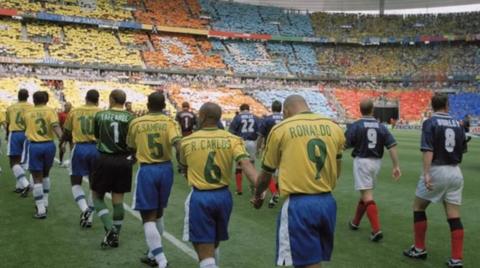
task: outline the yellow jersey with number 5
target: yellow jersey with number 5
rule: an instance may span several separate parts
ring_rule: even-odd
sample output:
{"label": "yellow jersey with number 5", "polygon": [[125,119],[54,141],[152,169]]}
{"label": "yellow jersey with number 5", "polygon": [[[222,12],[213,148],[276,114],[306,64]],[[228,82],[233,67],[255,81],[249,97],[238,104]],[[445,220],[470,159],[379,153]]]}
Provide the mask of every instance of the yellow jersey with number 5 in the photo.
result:
{"label": "yellow jersey with number 5", "polygon": [[268,137],[261,169],[272,173],[279,168],[279,187],[281,195],[286,196],[292,194],[313,194],[330,192],[335,188],[337,179],[337,160],[341,158],[345,142],[343,130],[334,122],[329,119],[313,113],[302,113],[291,117],[274,126]]}
{"label": "yellow jersey with number 5", "polygon": [[241,138],[234,135],[226,131],[215,128],[204,128],[186,137],[181,140],[180,163],[187,167],[187,178],[190,185],[200,190],[211,190],[221,188],[229,185],[232,174],[233,165],[240,160],[249,158],[244,142]]}
{"label": "yellow jersey with number 5", "polygon": [[127,137],[127,144],[129,148],[136,149],[136,157],[139,163],[159,163],[172,160],[172,145],[181,139],[180,131],[177,122],[163,114],[159,113],[151,113],[144,116],[132,120],[129,126]]}
{"label": "yellow jersey with number 5", "polygon": [[31,109],[25,112],[25,119],[26,131],[25,133],[28,140],[32,142],[40,142],[53,141],[54,137],[53,127],[59,124],[58,117],[54,109],[51,108],[44,105],[38,105],[40,106],[35,106]]}
{"label": "yellow jersey with number 5", "polygon": [[6,121],[8,125],[9,131],[25,131],[25,125],[24,118],[25,112],[33,108],[33,105],[27,102],[20,102],[13,104],[7,108],[6,113]]}
{"label": "yellow jersey with number 5", "polygon": [[95,142],[96,140],[94,134],[94,119],[97,112],[101,110],[100,108],[94,105],[85,105],[74,109],[69,113],[64,125],[64,128],[72,133],[72,139],[74,143],[78,143]]}

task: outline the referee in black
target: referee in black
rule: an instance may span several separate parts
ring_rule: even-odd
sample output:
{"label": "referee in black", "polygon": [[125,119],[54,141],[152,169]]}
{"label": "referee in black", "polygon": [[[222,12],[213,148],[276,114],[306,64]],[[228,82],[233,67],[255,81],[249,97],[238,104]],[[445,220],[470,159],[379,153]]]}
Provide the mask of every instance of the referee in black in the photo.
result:
{"label": "referee in black", "polygon": [[[110,106],[108,110],[99,112],[95,115],[94,124],[94,133],[97,140],[97,147],[99,154],[92,177],[91,188],[93,193],[94,205],[97,213],[104,225],[106,232],[105,236],[101,244],[102,248],[113,247],[118,247],[119,243],[119,235],[124,216],[124,209],[123,205],[124,193],[131,191],[132,177],[132,166],[131,153],[128,149],[126,142],[129,124],[133,120],[134,116],[123,108],[126,101],[126,95],[124,91],[120,90],[113,90],[109,98]],[[110,217],[109,212],[104,200],[105,193],[111,193],[112,197],[113,217]]]}

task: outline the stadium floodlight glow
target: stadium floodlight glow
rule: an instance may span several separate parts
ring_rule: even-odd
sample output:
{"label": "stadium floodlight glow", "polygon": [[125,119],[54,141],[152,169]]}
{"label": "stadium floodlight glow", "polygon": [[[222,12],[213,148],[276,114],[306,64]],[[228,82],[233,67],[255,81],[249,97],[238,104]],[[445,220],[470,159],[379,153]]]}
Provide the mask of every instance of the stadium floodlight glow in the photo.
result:
{"label": "stadium floodlight glow", "polygon": [[23,20],[23,17],[21,16],[12,16],[12,19],[19,20]]}

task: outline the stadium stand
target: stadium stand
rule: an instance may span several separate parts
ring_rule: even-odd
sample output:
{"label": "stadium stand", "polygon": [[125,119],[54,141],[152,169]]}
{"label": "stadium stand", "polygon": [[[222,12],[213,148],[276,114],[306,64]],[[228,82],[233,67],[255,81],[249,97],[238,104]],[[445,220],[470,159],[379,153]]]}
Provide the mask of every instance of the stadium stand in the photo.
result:
{"label": "stadium stand", "polygon": [[199,19],[200,11],[200,4],[195,0],[129,0],[129,4],[137,6],[136,12],[134,12],[136,21],[146,24],[168,26],[186,27],[193,28],[198,28],[202,29],[207,27],[208,21],[204,19]]}
{"label": "stadium stand", "polygon": [[11,104],[17,101],[17,95],[18,89],[27,89],[32,97],[34,92],[39,91],[46,91],[50,94],[48,106],[55,108],[60,108],[60,103],[55,96],[54,92],[49,89],[41,80],[35,78],[21,77],[16,77],[14,78],[0,78],[0,110],[4,110]]}
{"label": "stadium stand", "polygon": [[316,35],[324,37],[345,38],[351,37],[360,38],[368,36],[383,37],[397,37],[422,35],[457,34],[477,34],[480,23],[480,12],[460,13],[436,14],[406,15],[387,15],[383,16],[373,15],[345,13],[332,13],[318,12],[311,15],[312,22]]}
{"label": "stadium stand", "polygon": [[289,12],[282,8],[267,6],[258,6],[225,1],[209,0],[199,0],[203,12],[209,15],[213,19],[212,27],[217,30],[250,33],[260,33],[277,35],[298,36],[313,36],[314,34],[308,15],[297,12]]}
{"label": "stadium stand", "polygon": [[209,101],[216,102],[222,107],[223,113],[223,119],[232,119],[241,104],[246,103],[250,105],[250,110],[257,115],[262,115],[267,114],[267,109],[253,98],[244,94],[241,90],[222,87],[207,87],[203,88],[182,86],[177,84],[171,84],[168,88],[169,95],[173,104],[176,104],[178,108],[185,101],[190,102],[191,108],[196,111],[198,111],[202,104]]}
{"label": "stadium stand", "polygon": [[453,94],[449,95],[450,114],[459,120],[464,118],[467,115],[480,116],[480,94],[476,93],[466,92],[461,92],[463,93]]}
{"label": "stadium stand", "polygon": [[10,20],[0,19],[0,56],[10,57],[24,59],[33,59],[38,60],[44,58],[44,49],[42,44],[38,43],[31,42],[28,40],[28,36],[24,30],[22,30],[22,26],[19,22]]}
{"label": "stadium stand", "polygon": [[274,100],[278,100],[282,102],[286,99],[285,98],[292,94],[298,94],[304,97],[307,101],[310,107],[314,112],[319,113],[326,116],[330,118],[337,118],[337,114],[334,107],[332,106],[324,95],[315,88],[280,88],[273,90],[250,90],[245,93],[250,95],[262,103],[265,107],[270,107],[270,106]]}

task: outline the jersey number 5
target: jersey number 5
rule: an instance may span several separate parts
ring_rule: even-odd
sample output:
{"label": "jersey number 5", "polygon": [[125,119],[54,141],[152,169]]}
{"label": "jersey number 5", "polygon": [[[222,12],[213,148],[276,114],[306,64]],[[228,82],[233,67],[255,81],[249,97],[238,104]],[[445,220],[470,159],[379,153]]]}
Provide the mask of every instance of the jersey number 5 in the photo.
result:
{"label": "jersey number 5", "polygon": [[323,168],[327,156],[326,154],[327,152],[326,145],[323,140],[319,139],[312,139],[308,142],[307,147],[308,156],[309,160],[315,163],[317,172],[316,173],[315,179],[318,180],[320,179],[320,173]]}
{"label": "jersey number 5", "polygon": [[157,134],[149,134],[148,137],[148,145],[150,152],[150,154],[153,158],[158,159],[163,157],[163,145],[155,141],[160,137],[160,134],[156,133]]}
{"label": "jersey number 5", "polygon": [[219,166],[215,164],[214,158],[215,159],[216,152],[212,151],[208,155],[207,161],[204,170],[204,176],[207,182],[210,183],[214,184],[220,182],[221,178],[221,170]]}

